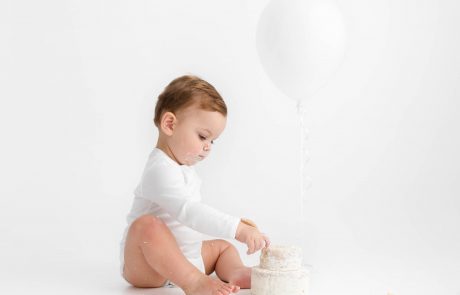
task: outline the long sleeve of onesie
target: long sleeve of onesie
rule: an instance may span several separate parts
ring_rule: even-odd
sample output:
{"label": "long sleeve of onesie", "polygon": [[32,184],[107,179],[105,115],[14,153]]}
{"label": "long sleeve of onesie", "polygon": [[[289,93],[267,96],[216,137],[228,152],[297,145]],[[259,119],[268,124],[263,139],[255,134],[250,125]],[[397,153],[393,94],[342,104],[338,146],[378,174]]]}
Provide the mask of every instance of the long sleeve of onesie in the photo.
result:
{"label": "long sleeve of onesie", "polygon": [[151,201],[159,206],[172,217],[181,223],[195,230],[208,235],[224,238],[235,238],[236,231],[241,218],[239,218],[226,214],[200,202],[200,196],[199,192],[200,182],[193,169],[189,170],[189,173],[184,173],[180,166],[172,167],[169,163],[165,164],[160,163],[160,165],[153,165],[145,170],[142,179],[140,186],[142,197]]}

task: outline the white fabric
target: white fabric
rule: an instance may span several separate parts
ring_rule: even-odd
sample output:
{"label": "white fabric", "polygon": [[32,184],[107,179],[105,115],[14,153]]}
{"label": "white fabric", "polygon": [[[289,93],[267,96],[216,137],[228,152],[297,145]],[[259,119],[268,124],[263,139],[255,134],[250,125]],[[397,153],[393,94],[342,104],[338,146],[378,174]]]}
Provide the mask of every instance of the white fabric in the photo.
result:
{"label": "white fabric", "polygon": [[241,219],[227,214],[226,214],[200,202],[201,198],[200,190],[201,181],[192,166],[178,164],[158,148],[154,148],[148,159],[140,182],[134,192],[134,198],[131,210],[127,216],[127,225],[121,242],[120,253],[121,266],[123,267],[124,246],[129,226],[139,217],[146,214],[150,214],[163,220],[175,237],[182,252],[193,264],[203,271],[202,264],[198,265],[201,260],[201,246],[203,239],[203,233],[212,236],[231,239],[235,238],[237,227]]}

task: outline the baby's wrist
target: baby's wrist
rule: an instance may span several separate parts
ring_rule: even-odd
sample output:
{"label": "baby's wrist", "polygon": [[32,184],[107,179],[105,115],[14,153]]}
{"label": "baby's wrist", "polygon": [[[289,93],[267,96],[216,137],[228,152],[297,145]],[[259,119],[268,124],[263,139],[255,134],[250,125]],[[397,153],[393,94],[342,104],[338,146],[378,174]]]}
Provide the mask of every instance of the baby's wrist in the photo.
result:
{"label": "baby's wrist", "polygon": [[235,238],[239,241],[244,243],[246,239],[247,233],[249,230],[253,228],[251,225],[249,225],[242,220],[244,219],[241,219],[239,224],[238,225]]}
{"label": "baby's wrist", "polygon": [[245,224],[249,226],[257,228],[257,226],[252,220],[244,218],[241,218],[241,223]]}

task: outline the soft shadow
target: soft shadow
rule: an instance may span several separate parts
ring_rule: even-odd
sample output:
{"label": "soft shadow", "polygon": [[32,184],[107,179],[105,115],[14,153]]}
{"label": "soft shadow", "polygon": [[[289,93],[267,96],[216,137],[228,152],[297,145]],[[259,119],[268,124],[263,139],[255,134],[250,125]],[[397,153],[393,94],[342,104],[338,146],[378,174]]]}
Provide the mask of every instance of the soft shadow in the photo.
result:
{"label": "soft shadow", "polygon": [[137,288],[130,286],[128,286],[123,289],[122,295],[127,295],[184,295],[185,293],[179,288]]}

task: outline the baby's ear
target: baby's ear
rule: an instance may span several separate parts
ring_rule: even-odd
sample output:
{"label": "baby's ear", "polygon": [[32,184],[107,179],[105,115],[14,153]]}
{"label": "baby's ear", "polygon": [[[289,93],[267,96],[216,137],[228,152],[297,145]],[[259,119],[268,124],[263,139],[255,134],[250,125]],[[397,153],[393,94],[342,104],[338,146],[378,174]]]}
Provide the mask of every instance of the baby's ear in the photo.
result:
{"label": "baby's ear", "polygon": [[176,118],[174,114],[171,112],[165,112],[162,116],[162,118],[160,124],[161,129],[165,134],[169,136],[172,135],[173,132],[175,127],[176,122]]}

